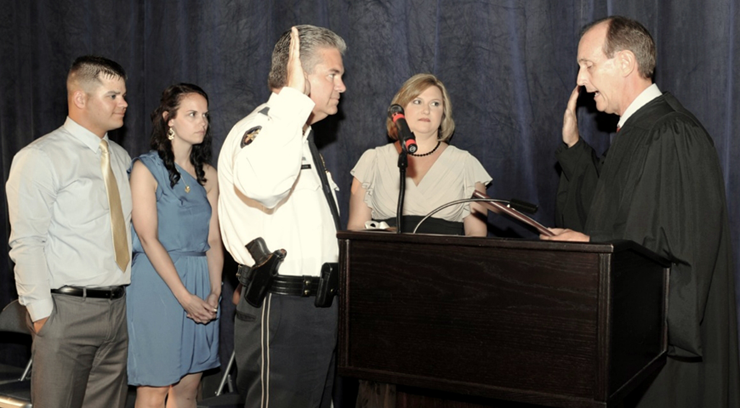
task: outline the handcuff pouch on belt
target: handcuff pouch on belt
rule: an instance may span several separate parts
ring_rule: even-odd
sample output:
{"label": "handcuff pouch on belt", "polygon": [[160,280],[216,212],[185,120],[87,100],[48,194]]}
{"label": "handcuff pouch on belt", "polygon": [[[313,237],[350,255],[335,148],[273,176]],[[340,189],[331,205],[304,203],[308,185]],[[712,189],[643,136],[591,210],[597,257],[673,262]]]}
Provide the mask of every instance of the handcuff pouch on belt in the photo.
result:
{"label": "handcuff pouch on belt", "polygon": [[245,272],[246,267],[240,267],[237,274],[239,282],[243,284],[246,289],[244,295],[247,302],[252,306],[257,308],[261,307],[263,301],[271,285],[273,279],[278,273],[278,268],[285,258],[287,253],[283,248],[272,252],[268,250],[263,238],[258,237],[245,246],[254,260],[254,265]]}
{"label": "handcuff pouch on belt", "polygon": [[315,307],[330,307],[332,303],[334,296],[338,293],[339,273],[338,263],[334,262],[327,262],[322,265],[320,277],[315,300]]}

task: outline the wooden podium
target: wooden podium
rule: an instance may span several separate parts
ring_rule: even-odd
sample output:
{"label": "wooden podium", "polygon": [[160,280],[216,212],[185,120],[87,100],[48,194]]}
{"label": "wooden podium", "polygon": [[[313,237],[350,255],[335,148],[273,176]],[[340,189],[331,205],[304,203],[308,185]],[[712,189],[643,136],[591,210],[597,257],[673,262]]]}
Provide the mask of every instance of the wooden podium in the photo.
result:
{"label": "wooden podium", "polygon": [[574,243],[375,232],[340,232],[340,272],[338,370],[340,375],[400,385],[400,390],[399,406],[497,406],[616,407],[624,395],[664,365],[667,345],[666,310],[669,263],[633,242],[623,241],[602,244]]}

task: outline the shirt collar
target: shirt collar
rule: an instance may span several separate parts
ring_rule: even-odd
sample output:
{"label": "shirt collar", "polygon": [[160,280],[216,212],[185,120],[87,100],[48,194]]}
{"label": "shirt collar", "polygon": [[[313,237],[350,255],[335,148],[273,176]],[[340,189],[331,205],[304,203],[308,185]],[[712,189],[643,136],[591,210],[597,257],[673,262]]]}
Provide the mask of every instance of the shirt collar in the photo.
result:
{"label": "shirt collar", "polygon": [[654,82],[653,84],[640,93],[635,99],[628,107],[620,118],[618,123],[618,127],[622,127],[629,117],[639,110],[642,107],[656,98],[662,95],[662,93]]}
{"label": "shirt collar", "polygon": [[278,97],[278,93],[274,92],[271,92],[270,96],[267,103],[268,106],[272,106],[275,104]]}
{"label": "shirt collar", "polygon": [[[70,118],[68,116],[62,128],[66,130],[75,138],[92,150],[98,152],[101,138],[90,131]],[[103,138],[107,142],[109,143],[108,134],[106,133]]]}

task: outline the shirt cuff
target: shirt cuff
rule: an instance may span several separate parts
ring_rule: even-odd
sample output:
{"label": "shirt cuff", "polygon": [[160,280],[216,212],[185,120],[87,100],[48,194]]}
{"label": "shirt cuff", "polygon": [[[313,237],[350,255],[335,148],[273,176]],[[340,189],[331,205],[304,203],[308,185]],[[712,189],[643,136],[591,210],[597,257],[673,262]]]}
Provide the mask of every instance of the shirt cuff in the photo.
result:
{"label": "shirt cuff", "polygon": [[53,300],[50,298],[46,299],[36,300],[31,303],[24,305],[27,309],[32,321],[35,322],[39,320],[50,316],[53,309]]}
{"label": "shirt cuff", "polygon": [[269,114],[271,116],[287,122],[288,123],[295,122],[296,125],[302,128],[307,121],[315,105],[315,103],[308,96],[293,88],[286,86],[280,89],[280,93],[276,95],[276,103],[272,105]]}

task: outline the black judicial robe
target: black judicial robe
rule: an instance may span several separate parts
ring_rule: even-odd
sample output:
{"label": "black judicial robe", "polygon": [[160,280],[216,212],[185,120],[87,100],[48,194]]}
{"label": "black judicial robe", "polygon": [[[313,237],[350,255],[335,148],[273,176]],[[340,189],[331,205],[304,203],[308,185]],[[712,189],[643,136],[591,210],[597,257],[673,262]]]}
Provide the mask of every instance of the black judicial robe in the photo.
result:
{"label": "black judicial robe", "polygon": [[668,319],[669,333],[669,357],[666,365],[652,382],[634,393],[626,405],[645,407],[723,408],[740,406],[740,390],[734,272],[723,178],[713,141],[698,120],[670,94],[664,94],[641,108],[624,123],[604,158],[598,158],[583,139],[569,149],[564,144],[556,152],[562,171],[557,200],[557,225],[589,234],[594,242],[616,239],[635,241],[671,261]]}

